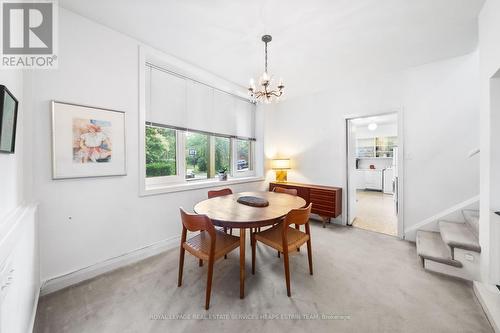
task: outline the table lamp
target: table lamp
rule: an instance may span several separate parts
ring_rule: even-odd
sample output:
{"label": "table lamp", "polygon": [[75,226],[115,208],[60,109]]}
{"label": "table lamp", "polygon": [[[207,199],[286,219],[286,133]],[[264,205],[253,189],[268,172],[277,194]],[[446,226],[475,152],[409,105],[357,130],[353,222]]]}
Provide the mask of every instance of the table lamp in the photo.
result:
{"label": "table lamp", "polygon": [[290,159],[273,159],[271,165],[273,170],[275,170],[276,176],[276,182],[286,182],[287,180],[287,170],[290,169]]}

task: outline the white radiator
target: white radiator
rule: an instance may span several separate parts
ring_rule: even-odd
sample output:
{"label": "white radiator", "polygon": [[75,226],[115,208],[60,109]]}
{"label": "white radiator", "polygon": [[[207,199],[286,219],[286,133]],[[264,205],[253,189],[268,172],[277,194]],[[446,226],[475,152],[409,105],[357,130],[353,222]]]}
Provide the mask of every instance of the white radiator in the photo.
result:
{"label": "white radiator", "polygon": [[36,220],[37,206],[25,206],[19,208],[4,220],[0,221],[0,333],[23,333],[30,332],[33,326],[40,287],[38,236]]}

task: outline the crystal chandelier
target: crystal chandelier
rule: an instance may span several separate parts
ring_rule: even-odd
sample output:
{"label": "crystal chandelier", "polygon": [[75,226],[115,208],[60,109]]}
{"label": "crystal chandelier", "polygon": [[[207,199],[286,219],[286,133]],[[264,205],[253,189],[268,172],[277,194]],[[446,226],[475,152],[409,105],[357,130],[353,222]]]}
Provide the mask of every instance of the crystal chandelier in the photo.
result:
{"label": "crystal chandelier", "polygon": [[284,85],[282,79],[280,79],[277,86],[273,89],[271,86],[272,81],[272,77],[270,77],[268,73],[267,54],[268,56],[267,48],[272,39],[272,35],[262,35],[262,40],[265,44],[265,70],[259,80],[259,90],[257,90],[253,78],[250,81],[248,92],[252,100],[256,102],[270,103],[275,100],[278,101],[283,94],[284,90]]}

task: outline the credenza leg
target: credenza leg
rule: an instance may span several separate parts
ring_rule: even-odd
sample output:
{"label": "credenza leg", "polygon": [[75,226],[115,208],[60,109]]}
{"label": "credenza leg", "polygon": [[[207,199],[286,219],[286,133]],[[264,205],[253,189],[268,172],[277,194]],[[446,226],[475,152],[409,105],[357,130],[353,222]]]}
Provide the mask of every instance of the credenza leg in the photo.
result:
{"label": "credenza leg", "polygon": [[323,228],[326,228],[326,223],[328,222],[329,224],[331,219],[330,218],[325,216],[321,216],[322,221],[323,225]]}

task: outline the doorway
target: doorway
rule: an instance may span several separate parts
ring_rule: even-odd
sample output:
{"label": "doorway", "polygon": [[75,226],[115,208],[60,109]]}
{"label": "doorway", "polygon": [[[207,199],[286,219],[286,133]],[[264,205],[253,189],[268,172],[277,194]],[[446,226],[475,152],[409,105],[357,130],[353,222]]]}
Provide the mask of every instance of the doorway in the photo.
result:
{"label": "doorway", "polygon": [[[500,144],[499,146],[500,135],[498,129],[500,125],[500,69],[490,79],[490,113],[489,144],[490,148],[489,155],[489,193],[490,197],[488,210],[482,210],[481,214],[486,211],[489,215],[489,221],[486,225],[483,223],[480,228],[484,228],[487,230],[482,229],[484,234],[490,234],[490,271],[491,281],[496,284],[500,284],[500,200]],[[481,154],[488,153],[487,151],[481,151]]]}
{"label": "doorway", "polygon": [[402,237],[403,232],[400,217],[401,198],[399,194],[401,189],[400,182],[402,137],[398,112],[374,115],[346,119],[347,137],[347,199],[348,211],[347,224],[355,227],[392,236]]}

